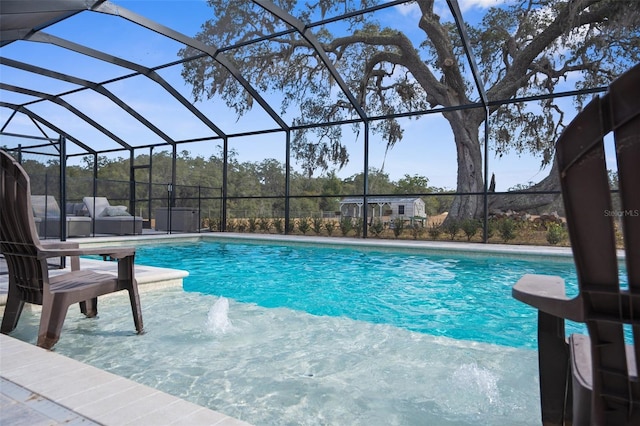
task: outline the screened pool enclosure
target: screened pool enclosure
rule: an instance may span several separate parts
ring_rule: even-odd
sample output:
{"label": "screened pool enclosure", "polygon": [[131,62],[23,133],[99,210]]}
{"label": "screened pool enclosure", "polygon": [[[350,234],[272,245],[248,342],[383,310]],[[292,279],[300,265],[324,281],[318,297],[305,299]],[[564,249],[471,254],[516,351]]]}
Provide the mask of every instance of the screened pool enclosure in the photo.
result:
{"label": "screened pool enclosure", "polygon": [[[88,216],[85,199],[106,198],[112,206],[122,205],[147,228],[165,232],[240,231],[378,237],[406,225],[406,237],[479,241],[514,240],[489,224],[494,220],[539,220],[562,223],[562,208],[553,157],[553,142],[583,103],[605,91],[611,80],[640,61],[639,14],[631,1],[587,0],[570,1],[452,0],[387,1],[382,0],[180,1],[3,0],[0,4],[0,146],[19,159],[32,178],[32,194],[55,199],[61,216]],[[357,198],[365,206],[378,197],[404,197],[424,200],[427,220],[418,222],[365,209],[356,215],[345,215],[340,207],[344,200]],[[70,236],[64,226],[56,236]]]}

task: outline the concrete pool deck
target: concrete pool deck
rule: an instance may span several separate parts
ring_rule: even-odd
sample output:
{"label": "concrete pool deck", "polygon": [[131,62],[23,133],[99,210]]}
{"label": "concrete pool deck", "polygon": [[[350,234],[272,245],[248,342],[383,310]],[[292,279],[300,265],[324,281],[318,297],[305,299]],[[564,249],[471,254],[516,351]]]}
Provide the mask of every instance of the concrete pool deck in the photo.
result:
{"label": "concrete pool deck", "polygon": [[249,425],[244,422],[124,378],[0,333],[0,424],[33,426],[42,425],[205,425],[234,426]]}
{"label": "concrete pool deck", "polygon": [[[154,389],[35,346],[5,335],[0,335],[0,424],[56,425],[61,424],[99,424],[112,425],[135,424],[187,424],[246,425],[242,421],[180,399]],[[84,247],[99,245],[142,245],[158,243],[178,243],[205,240],[245,242],[265,242],[289,244],[321,244],[330,246],[371,248],[377,250],[403,250],[459,254],[538,258],[572,261],[571,248],[561,247],[514,246],[507,245],[449,242],[431,242],[408,240],[379,240],[350,238],[219,233],[201,234],[181,234],[154,236],[96,238],[73,239]],[[189,274],[185,271],[136,265],[136,274],[143,300],[143,293],[163,286],[181,286],[183,278]],[[114,270],[116,263],[82,259],[82,267],[100,270]],[[0,273],[0,305],[5,304],[8,275]]]}

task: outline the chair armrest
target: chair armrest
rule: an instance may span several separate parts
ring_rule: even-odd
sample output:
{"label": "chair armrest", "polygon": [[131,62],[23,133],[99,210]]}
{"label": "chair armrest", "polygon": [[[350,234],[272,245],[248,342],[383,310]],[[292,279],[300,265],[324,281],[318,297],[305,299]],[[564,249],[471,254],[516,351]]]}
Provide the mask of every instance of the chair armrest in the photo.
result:
{"label": "chair armrest", "polygon": [[45,258],[63,256],[75,256],[94,255],[109,256],[117,259],[135,255],[135,248],[131,247],[113,247],[91,248],[69,248],[51,249],[42,247],[45,249],[40,251],[40,255]]}
{"label": "chair armrest", "polygon": [[[49,241],[41,241],[41,246],[47,250],[64,249],[79,249],[79,244],[75,242],[63,241]],[[71,270],[75,271],[80,269],[79,256],[70,256],[71,260]],[[60,267],[63,267],[64,263],[61,255]],[[52,257],[58,257],[56,256],[46,256],[47,258]]]}
{"label": "chair armrest", "polygon": [[45,240],[40,242],[41,246],[47,250],[52,249],[62,249],[69,248],[67,249],[79,248],[79,244],[75,242],[65,241],[57,241]]}
{"label": "chair armrest", "polygon": [[512,296],[516,299],[533,307],[541,311],[559,318],[563,318],[578,322],[584,322],[584,318],[583,305],[580,296],[571,299],[566,296],[565,284],[562,278],[553,276],[526,274],[516,283],[512,290]]}

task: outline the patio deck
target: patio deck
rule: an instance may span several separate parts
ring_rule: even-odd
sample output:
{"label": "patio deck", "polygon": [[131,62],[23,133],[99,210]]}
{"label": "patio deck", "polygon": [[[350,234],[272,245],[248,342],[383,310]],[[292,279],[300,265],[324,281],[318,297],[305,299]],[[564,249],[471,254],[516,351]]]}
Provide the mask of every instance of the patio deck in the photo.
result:
{"label": "patio deck", "polygon": [[0,423],[10,425],[119,425],[204,425],[241,426],[247,423],[143,385],[5,335],[0,333]]}

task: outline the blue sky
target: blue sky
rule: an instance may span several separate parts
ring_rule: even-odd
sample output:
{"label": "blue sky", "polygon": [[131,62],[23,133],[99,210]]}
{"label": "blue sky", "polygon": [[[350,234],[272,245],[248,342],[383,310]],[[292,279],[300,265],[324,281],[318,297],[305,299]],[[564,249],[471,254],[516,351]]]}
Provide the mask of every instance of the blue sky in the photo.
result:
{"label": "blue sky", "polygon": [[[456,170],[455,147],[448,123],[441,117],[434,115],[415,120],[405,119],[401,121],[405,131],[403,140],[385,154],[386,143],[374,134],[370,140],[370,167],[381,168],[395,181],[405,174],[427,176],[431,185],[453,189],[456,185]],[[91,12],[83,12],[44,31],[149,67],[176,60],[180,44],[119,18]],[[185,109],[155,84],[143,76],[108,84],[106,88],[136,109],[170,137],[179,140],[213,136],[213,132],[197,120]],[[0,55],[33,64],[50,67],[57,71],[95,82],[129,74],[129,70],[52,46],[30,42],[16,42],[1,49]],[[112,2],[189,36],[195,35],[204,21],[211,13],[204,0],[116,0]],[[63,97],[71,105],[82,105],[83,112],[132,145],[160,142],[161,138],[138,123],[128,114],[101,95],[87,90]],[[515,185],[541,180],[548,171],[540,169],[540,159],[530,156],[507,155],[497,159],[492,153],[489,158],[490,173],[497,174],[497,190],[505,190]],[[264,111],[257,107],[240,119],[221,101],[212,100],[194,104],[224,132],[233,133],[277,127]],[[238,161],[260,161],[269,157],[284,162],[284,134],[272,134],[232,139],[230,147],[238,153]],[[33,106],[34,111],[62,123],[71,134],[97,147],[116,148],[117,144],[61,107],[45,101]],[[43,92],[55,94],[74,89],[76,85],[0,66],[0,79],[7,84],[26,86],[25,79],[29,81],[29,87]],[[385,24],[419,35],[416,6],[399,6],[384,12]],[[348,126],[342,130],[351,157],[348,166],[337,172],[341,178],[362,172],[364,158],[362,146],[363,135],[355,136]],[[459,2],[466,19],[477,20],[485,7],[501,4],[501,0],[468,0]],[[172,84],[187,98],[192,100],[190,89],[182,81],[179,66],[159,71],[160,75]],[[219,141],[181,145],[179,149],[206,156],[217,153]],[[27,117],[16,117],[6,129],[17,133],[27,128],[29,134],[38,134]],[[35,98],[2,90],[0,96],[3,101],[19,103]],[[274,109],[280,113],[277,94],[263,93],[264,98],[271,101]],[[445,1],[440,1],[437,6],[444,21],[450,19]],[[0,108],[0,123],[4,124],[10,113],[7,108]],[[293,109],[283,116],[288,121],[296,115]],[[81,151],[70,146],[70,152]],[[126,157],[127,152],[114,155]]]}

